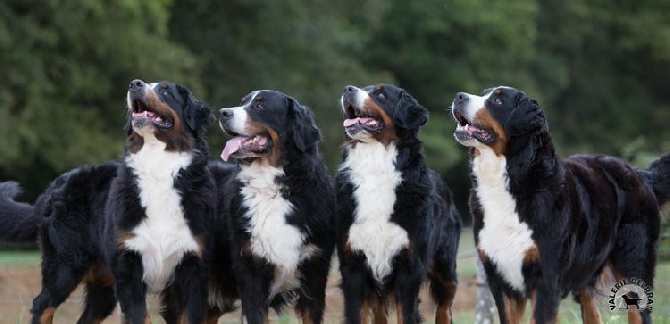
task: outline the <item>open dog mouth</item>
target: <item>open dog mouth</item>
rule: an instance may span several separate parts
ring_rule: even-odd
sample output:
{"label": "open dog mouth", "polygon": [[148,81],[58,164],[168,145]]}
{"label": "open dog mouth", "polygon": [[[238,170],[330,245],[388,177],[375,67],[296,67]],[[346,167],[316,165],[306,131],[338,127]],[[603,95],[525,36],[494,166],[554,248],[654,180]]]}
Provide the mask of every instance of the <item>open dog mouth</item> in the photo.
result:
{"label": "open dog mouth", "polygon": [[457,140],[461,142],[468,141],[474,139],[481,142],[485,143],[489,143],[493,142],[495,138],[492,131],[488,130],[481,126],[471,125],[465,117],[458,111],[454,110],[453,115],[457,122],[457,126],[454,134]]}
{"label": "open dog mouth", "polygon": [[226,142],[223,152],[221,153],[221,157],[224,161],[228,161],[231,156],[236,157],[255,157],[267,152],[272,148],[273,144],[268,135],[264,134],[248,135],[243,135],[232,132],[228,130],[223,130],[229,135],[233,137]]}
{"label": "open dog mouth", "polygon": [[363,109],[355,107],[349,102],[345,102],[344,107],[346,118],[343,123],[345,130],[350,134],[356,133],[361,131],[365,131],[371,133],[379,133],[383,129],[384,125],[382,120],[375,116],[363,113]]}
{"label": "open dog mouth", "polygon": [[143,126],[149,123],[153,124],[157,127],[163,129],[167,129],[172,127],[173,121],[169,118],[161,115],[154,111],[140,99],[136,99],[132,101],[131,114],[133,125],[138,126]]}

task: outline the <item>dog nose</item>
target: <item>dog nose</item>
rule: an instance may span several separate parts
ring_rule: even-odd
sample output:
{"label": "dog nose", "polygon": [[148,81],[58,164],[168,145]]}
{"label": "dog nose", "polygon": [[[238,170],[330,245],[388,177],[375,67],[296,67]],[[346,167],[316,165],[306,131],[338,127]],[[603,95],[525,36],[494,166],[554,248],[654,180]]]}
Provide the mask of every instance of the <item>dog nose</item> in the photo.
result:
{"label": "dog nose", "polygon": [[469,94],[464,92],[458,92],[455,97],[453,101],[453,108],[456,108],[461,107],[465,105],[469,99]]}
{"label": "dog nose", "polygon": [[144,83],[143,81],[139,79],[134,79],[136,80],[131,81],[129,85],[129,91],[137,91],[143,89],[144,85]]}
{"label": "dog nose", "polygon": [[219,110],[220,118],[225,119],[231,118],[232,117],[234,113],[232,109],[230,108],[223,108]]}
{"label": "dog nose", "polygon": [[346,94],[351,93],[355,91],[356,87],[355,87],[351,85],[347,85],[346,87],[345,85],[344,92],[343,90],[344,94]]}

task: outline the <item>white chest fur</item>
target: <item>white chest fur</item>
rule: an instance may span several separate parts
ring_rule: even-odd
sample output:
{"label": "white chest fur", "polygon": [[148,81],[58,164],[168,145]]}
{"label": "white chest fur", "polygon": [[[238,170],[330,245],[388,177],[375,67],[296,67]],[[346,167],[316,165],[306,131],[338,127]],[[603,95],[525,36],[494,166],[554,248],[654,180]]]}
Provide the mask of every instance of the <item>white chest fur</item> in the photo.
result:
{"label": "white chest fur", "polygon": [[145,141],[141,150],[126,157],[126,165],[132,169],[137,178],[137,183],[140,193],[140,201],[146,212],[146,218],[138,226],[133,229],[133,238],[126,241],[125,245],[126,249],[137,251],[142,257],[144,272],[144,280],[150,291],[155,292],[162,290],[169,282],[173,276],[175,267],[187,252],[200,252],[200,247],[195,240],[186,222],[180,193],[174,188],[174,182],[179,170],[191,164],[192,156],[186,153],[165,152],[165,143],[160,141]]}
{"label": "white chest fur", "polygon": [[480,155],[473,159],[473,171],[478,180],[476,190],[479,202],[484,210],[484,226],[478,235],[479,241],[479,248],[495,263],[497,270],[510,285],[521,292],[526,291],[522,271],[523,261],[527,250],[536,246],[531,236],[533,231],[524,223],[519,221],[519,216],[516,210],[516,201],[510,193],[506,168],[506,158],[496,156],[491,150],[480,150]]}
{"label": "white chest fur", "polygon": [[295,226],[287,223],[286,219],[293,210],[293,205],[281,195],[282,186],[276,182],[277,177],[284,174],[283,169],[271,166],[259,161],[247,166],[243,166],[238,176],[238,180],[242,183],[241,193],[243,197],[243,205],[249,209],[246,215],[248,222],[248,231],[251,237],[251,250],[254,255],[264,258],[276,267],[275,277],[270,292],[270,298],[283,291],[297,288],[299,284],[299,275],[297,269],[300,261],[314,251],[304,245],[305,235]]}
{"label": "white chest fur", "polygon": [[352,250],[361,251],[366,255],[368,265],[377,280],[381,282],[392,270],[392,258],[409,243],[408,234],[402,227],[390,221],[396,199],[395,190],[402,180],[401,173],[395,169],[396,148],[392,143],[387,146],[375,141],[376,142],[360,142],[348,151],[348,155],[340,169],[348,168],[351,181],[354,189],[353,196],[357,204],[354,214],[354,220],[349,230],[349,243]]}

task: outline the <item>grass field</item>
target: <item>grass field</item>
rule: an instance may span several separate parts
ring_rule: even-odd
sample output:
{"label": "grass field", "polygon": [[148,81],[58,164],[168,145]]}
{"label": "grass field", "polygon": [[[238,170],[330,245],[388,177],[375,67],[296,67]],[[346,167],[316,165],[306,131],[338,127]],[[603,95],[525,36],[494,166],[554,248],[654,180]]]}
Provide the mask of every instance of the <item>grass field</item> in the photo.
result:
{"label": "grass field", "polygon": [[[0,255],[0,324],[11,323],[28,323],[30,306],[34,297],[40,289],[40,275],[39,270],[40,254],[36,251],[2,251]],[[474,323],[474,313],[476,286],[475,251],[471,232],[463,232],[461,240],[461,246],[458,257],[458,265],[460,282],[456,299],[453,307],[454,323]],[[658,265],[655,281],[653,323],[670,323],[670,262],[662,262]],[[333,268],[327,294],[326,323],[341,323],[341,312],[342,308],[340,290],[336,287],[339,280],[338,270]],[[60,307],[55,317],[55,323],[74,323],[81,311],[82,290],[76,290],[64,305]],[[580,323],[581,319],[578,305],[569,299],[562,301],[559,316],[561,323]],[[606,295],[599,299],[603,323],[627,323],[626,315],[609,311]],[[424,288],[421,309],[428,323],[432,322],[432,306],[427,297]],[[299,323],[289,312],[285,315],[272,317],[274,323]],[[164,323],[156,314],[156,300],[152,296],[148,301],[154,323]],[[241,323],[239,313],[233,313],[222,318],[220,323]],[[119,316],[115,313],[105,323],[119,323]]]}

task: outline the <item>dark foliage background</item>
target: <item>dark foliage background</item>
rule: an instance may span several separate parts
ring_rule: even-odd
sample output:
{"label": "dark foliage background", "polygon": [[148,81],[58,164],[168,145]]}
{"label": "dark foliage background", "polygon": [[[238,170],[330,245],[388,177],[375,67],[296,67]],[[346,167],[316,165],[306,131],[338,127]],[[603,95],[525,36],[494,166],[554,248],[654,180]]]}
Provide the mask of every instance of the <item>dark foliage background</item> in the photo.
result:
{"label": "dark foliage background", "polygon": [[[284,90],[312,108],[326,138],[320,147],[333,171],[339,165],[342,116],[337,103],[342,89],[347,84],[362,86],[380,82],[395,83],[409,90],[432,114],[421,134],[431,166],[440,172],[453,190],[467,221],[466,197],[469,186],[466,153],[450,136],[454,127],[447,110],[456,91],[478,92],[485,88],[505,84],[526,90],[544,106],[560,153],[602,153],[619,155],[642,167],[661,152],[670,150],[670,111],[666,93],[670,87],[670,0],[525,0],[513,1],[458,0],[345,0],[341,1],[313,0],[262,1],[258,0],[147,0],[143,1],[61,0],[3,0],[0,9],[0,181],[19,180],[25,189],[24,200],[33,200],[55,176],[75,166],[99,163],[122,154],[126,86],[134,77],[147,81],[170,80],[187,85],[214,109],[234,105],[251,90],[262,88]],[[225,140],[215,125],[209,131],[213,159],[217,158]]]}

